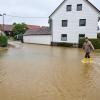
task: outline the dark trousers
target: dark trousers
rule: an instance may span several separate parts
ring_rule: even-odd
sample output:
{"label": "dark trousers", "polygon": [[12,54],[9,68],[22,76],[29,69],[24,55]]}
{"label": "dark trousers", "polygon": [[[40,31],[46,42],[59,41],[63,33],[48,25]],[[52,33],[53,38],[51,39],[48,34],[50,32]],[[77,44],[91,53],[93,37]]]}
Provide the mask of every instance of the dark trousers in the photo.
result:
{"label": "dark trousers", "polygon": [[90,53],[88,51],[85,55],[85,58],[90,58]]}

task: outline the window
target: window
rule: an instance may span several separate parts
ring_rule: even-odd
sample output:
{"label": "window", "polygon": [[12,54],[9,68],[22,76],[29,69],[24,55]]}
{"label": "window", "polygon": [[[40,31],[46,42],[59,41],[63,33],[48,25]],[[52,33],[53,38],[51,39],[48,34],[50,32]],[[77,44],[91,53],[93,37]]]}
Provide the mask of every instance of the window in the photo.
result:
{"label": "window", "polygon": [[72,5],[67,5],[67,11],[71,11],[72,9]]}
{"label": "window", "polygon": [[77,11],[82,11],[82,4],[78,4],[77,7]]}
{"label": "window", "polygon": [[67,27],[68,21],[66,20],[62,20],[62,27]]}
{"label": "window", "polygon": [[79,34],[79,38],[81,39],[85,38],[85,34]]}
{"label": "window", "polygon": [[86,26],[86,19],[80,19],[79,24],[79,26]]}
{"label": "window", "polygon": [[62,34],[61,37],[61,41],[67,41],[67,34]]}

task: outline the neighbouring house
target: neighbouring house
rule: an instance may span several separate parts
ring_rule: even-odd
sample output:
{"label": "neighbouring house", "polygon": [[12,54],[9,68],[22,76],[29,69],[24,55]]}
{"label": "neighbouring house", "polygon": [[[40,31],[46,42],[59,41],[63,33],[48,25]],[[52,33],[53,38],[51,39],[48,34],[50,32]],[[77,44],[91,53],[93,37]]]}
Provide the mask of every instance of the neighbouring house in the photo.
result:
{"label": "neighbouring house", "polygon": [[41,27],[40,29],[36,30],[29,30],[31,29],[27,30],[27,31],[23,36],[23,42],[26,43],[40,44],[49,45],[51,44],[51,32],[49,27]]}
{"label": "neighbouring house", "polygon": [[51,29],[52,35],[52,43],[56,44],[61,43],[73,43],[78,44],[79,40],[79,38],[86,37],[93,38],[97,38],[97,31],[98,23],[100,19],[100,11],[91,3],[89,2],[91,1],[85,0],[64,0],[50,16],[49,19],[50,17],[49,21]]}
{"label": "neighbouring house", "polygon": [[41,28],[40,26],[34,25],[27,25],[27,28],[31,30],[37,30]]}
{"label": "neighbouring house", "polygon": [[4,25],[4,29],[3,30],[3,25],[1,23],[0,28],[0,30],[4,31],[5,35],[8,36],[12,36],[13,32],[12,31],[13,25],[6,25],[8,24]]}
{"label": "neighbouring house", "polygon": [[[3,30],[3,25],[1,23],[0,28],[0,30],[3,31],[4,30],[5,35],[10,36],[14,35],[13,34],[12,28],[13,30],[13,25],[6,24],[5,23],[4,28]],[[27,28],[31,30],[37,30],[41,28],[40,26],[34,25],[27,25]]]}

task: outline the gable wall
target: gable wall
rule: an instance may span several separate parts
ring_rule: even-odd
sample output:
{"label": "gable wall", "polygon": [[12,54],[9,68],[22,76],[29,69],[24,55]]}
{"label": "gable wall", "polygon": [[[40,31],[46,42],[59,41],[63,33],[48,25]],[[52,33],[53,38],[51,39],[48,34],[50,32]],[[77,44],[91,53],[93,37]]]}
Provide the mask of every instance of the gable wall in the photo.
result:
{"label": "gable wall", "polygon": [[[69,37],[67,42],[76,42],[74,41],[78,42],[78,35],[81,34],[87,34],[85,35],[92,38],[96,38],[97,29],[98,15],[98,14],[95,9],[84,0],[66,0],[65,4],[64,2],[63,4],[51,17],[53,21],[52,27],[53,39],[54,42],[62,42],[61,39],[61,34],[72,34]],[[87,19],[87,23],[85,27],[79,27],[79,19]],[[61,26],[62,24],[61,20],[68,20],[68,27],[63,27]],[[77,8],[77,4],[83,4],[83,9],[82,11],[78,11],[76,10]],[[66,5],[72,5],[72,10],[71,12],[67,12],[66,9]],[[76,39],[75,37],[76,35]]]}

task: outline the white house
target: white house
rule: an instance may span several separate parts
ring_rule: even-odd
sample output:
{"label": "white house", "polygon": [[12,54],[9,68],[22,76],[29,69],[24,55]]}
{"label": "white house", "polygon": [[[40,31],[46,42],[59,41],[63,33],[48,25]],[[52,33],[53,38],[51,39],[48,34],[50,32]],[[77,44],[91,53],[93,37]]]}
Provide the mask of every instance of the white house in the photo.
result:
{"label": "white house", "polygon": [[87,0],[64,0],[59,6],[50,16],[50,23],[52,31],[52,42],[55,43],[74,43],[78,44],[80,36],[81,37],[86,37],[93,38],[97,38],[97,31],[98,23],[100,16],[100,11],[92,4]]}

